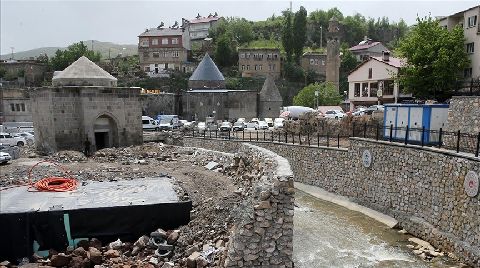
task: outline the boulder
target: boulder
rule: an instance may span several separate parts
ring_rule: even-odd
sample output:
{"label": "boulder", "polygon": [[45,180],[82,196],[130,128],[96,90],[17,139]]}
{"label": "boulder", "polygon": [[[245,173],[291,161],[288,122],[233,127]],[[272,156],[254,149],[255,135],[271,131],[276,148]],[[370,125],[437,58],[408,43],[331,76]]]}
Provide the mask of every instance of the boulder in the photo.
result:
{"label": "boulder", "polygon": [[187,258],[187,267],[190,268],[196,268],[197,264],[196,262],[197,260],[201,255],[199,252],[195,251]]}
{"label": "boulder", "polygon": [[167,238],[167,243],[169,244],[173,244],[171,245],[175,244],[178,239],[180,235],[180,232],[178,230],[174,230]]}
{"label": "boulder", "polygon": [[94,247],[90,247],[88,253],[89,251],[89,257],[92,263],[95,264],[101,264],[102,262],[102,255],[101,251]]}
{"label": "boulder", "polygon": [[58,267],[67,266],[69,263],[72,257],[70,255],[66,255],[62,253],[58,253],[60,254],[54,255],[51,258],[51,266]]}

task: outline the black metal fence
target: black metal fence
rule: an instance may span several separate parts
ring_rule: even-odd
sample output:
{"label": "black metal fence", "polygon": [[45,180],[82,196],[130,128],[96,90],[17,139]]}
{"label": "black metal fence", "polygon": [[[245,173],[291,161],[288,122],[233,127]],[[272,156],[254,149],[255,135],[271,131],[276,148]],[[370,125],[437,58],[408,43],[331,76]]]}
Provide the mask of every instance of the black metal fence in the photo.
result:
{"label": "black metal fence", "polygon": [[459,131],[454,132],[450,131],[446,131],[441,128],[437,130],[427,129],[424,127],[400,127],[366,124],[352,124],[351,132],[347,135],[337,134],[345,132],[337,131],[332,135],[332,131],[327,130],[308,133],[289,132],[282,130],[257,130],[225,131],[213,130],[201,131],[193,130],[184,133],[186,136],[203,138],[248,141],[258,141],[282,143],[294,144],[317,147],[324,146],[328,147],[347,148],[349,145],[349,137],[356,137],[400,143],[442,148],[458,152],[473,154],[479,158],[480,140],[480,133],[476,134],[463,133]]}

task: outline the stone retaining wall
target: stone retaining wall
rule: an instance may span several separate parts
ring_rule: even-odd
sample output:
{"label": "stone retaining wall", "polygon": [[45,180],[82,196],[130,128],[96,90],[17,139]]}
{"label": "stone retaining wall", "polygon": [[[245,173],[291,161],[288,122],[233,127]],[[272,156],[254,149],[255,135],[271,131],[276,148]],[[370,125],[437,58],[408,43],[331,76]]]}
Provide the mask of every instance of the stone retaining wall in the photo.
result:
{"label": "stone retaining wall", "polygon": [[[433,148],[355,138],[351,138],[349,149],[321,148],[265,142],[251,142],[270,150],[288,159],[297,181],[318,186],[330,192],[348,197],[355,202],[379,211],[396,218],[401,226],[411,233],[429,242],[442,250],[456,253],[463,261],[475,267],[480,267],[480,196],[468,197],[464,190],[464,178],[469,170],[480,174],[480,159]],[[195,146],[233,152],[239,150],[241,142],[220,140],[185,138],[184,143]],[[372,157],[371,165],[365,168],[362,157],[365,150],[369,151]]]}
{"label": "stone retaining wall", "polygon": [[188,140],[184,146],[210,149],[209,153],[219,153],[214,151],[234,153],[232,168],[238,171],[234,178],[236,185],[242,188],[241,193],[244,198],[232,214],[235,215],[234,222],[228,245],[228,252],[224,267],[293,267],[293,225],[294,203],[293,173],[287,160],[268,150],[251,144],[247,144],[217,141],[204,144],[198,139],[192,139],[190,143]]}

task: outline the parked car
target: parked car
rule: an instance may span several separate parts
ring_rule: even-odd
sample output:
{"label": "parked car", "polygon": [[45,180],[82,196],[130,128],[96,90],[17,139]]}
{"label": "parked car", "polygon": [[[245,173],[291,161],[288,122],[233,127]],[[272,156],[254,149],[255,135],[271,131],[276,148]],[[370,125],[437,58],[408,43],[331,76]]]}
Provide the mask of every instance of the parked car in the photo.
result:
{"label": "parked car", "polygon": [[248,122],[245,126],[246,129],[252,129],[257,130],[259,125],[258,126],[258,122]]}
{"label": "parked car", "polygon": [[11,160],[12,158],[9,153],[4,152],[0,152],[0,164],[4,164]]}
{"label": "parked car", "polygon": [[197,126],[196,127],[197,131],[201,133],[205,132],[206,128],[206,123],[204,122],[198,122]]}
{"label": "parked car", "polygon": [[360,116],[365,115],[366,108],[359,108],[355,110],[352,114],[354,116]]}
{"label": "parked car", "polygon": [[1,134],[0,132],[0,143],[5,144],[7,144],[13,146],[23,146],[27,144],[27,141],[22,137],[15,137],[8,133],[6,133],[2,132]]}
{"label": "parked car", "polygon": [[325,118],[331,118],[340,119],[346,116],[346,115],[343,111],[339,110],[329,110],[324,113]]}
{"label": "parked car", "polygon": [[273,125],[274,129],[276,129],[283,128],[283,124],[285,120],[284,118],[275,118],[274,123],[274,127]]}
{"label": "parked car", "polygon": [[219,128],[219,131],[231,131],[232,127],[231,123],[226,121],[224,122],[222,122]]}
{"label": "parked car", "polygon": [[258,123],[260,121],[259,118],[251,118],[253,119],[249,122],[257,122]]}
{"label": "parked car", "polygon": [[367,110],[378,111],[384,111],[384,106],[382,105],[373,105],[369,107],[368,106]]}
{"label": "parked car", "polygon": [[236,122],[243,123],[245,123],[246,119],[245,121],[245,118],[238,118]]}
{"label": "parked car", "polygon": [[22,133],[18,133],[12,134],[16,137],[22,137],[26,139],[27,145],[33,145],[35,141],[34,135],[32,133],[28,132],[20,132]]}
{"label": "parked car", "polygon": [[152,118],[148,116],[142,116],[142,120],[143,130],[146,131],[158,131],[159,129],[159,127],[157,121]]}
{"label": "parked car", "polygon": [[264,118],[264,121],[269,125],[267,126],[272,127],[274,126],[274,122],[272,118]]}
{"label": "parked car", "polygon": [[178,128],[182,126],[182,125],[179,119],[178,115],[157,115],[157,121],[159,122],[159,126],[160,130],[169,130]]}
{"label": "parked car", "polygon": [[258,124],[258,129],[263,130],[268,130],[269,127],[267,122],[263,121],[259,121]]}
{"label": "parked car", "polygon": [[245,126],[244,122],[238,122],[238,121],[234,123],[233,127],[233,131],[243,131],[245,127]]}

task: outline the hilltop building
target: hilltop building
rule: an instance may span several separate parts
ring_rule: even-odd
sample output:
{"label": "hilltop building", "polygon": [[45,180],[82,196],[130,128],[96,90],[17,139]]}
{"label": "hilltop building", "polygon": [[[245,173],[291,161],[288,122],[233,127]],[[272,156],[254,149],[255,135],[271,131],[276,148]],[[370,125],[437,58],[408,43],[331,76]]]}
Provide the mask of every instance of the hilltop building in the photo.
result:
{"label": "hilltop building", "polygon": [[273,76],[276,79],[280,77],[281,71],[281,56],[279,48],[238,48],[239,57],[238,66],[243,78],[244,77],[266,77],[269,75]]}
{"label": "hilltop building", "polygon": [[302,55],[301,62],[301,67],[306,71],[312,71],[321,76],[324,77],[326,76],[326,68],[327,56],[325,53],[315,52],[306,52]]}
{"label": "hilltop building", "polygon": [[463,76],[465,80],[474,79],[480,79],[480,4],[466,10],[439,19],[439,24],[449,30],[453,29],[454,27],[459,26],[463,29],[465,40],[465,47],[471,65],[463,70]]}
{"label": "hilltop building", "polygon": [[215,27],[216,24],[223,19],[223,17],[219,17],[216,11],[212,16],[211,12],[207,17],[203,17],[199,14],[193,19],[186,21],[188,22],[189,34],[190,40],[195,41],[203,40],[204,39],[208,37],[209,31],[211,28]]}
{"label": "hilltop building", "polygon": [[388,51],[388,48],[384,46],[381,42],[375,42],[370,39],[366,36],[365,36],[364,40],[362,40],[359,44],[354,46],[348,49],[356,56],[356,57],[358,61],[370,60],[368,59],[371,57],[381,57],[383,51]]}
{"label": "hilltop building", "polygon": [[95,151],[103,148],[136,145],[143,143],[141,116],[142,112],[139,97],[141,88],[122,88],[116,87],[116,79],[87,58],[82,56],[63,71],[57,74],[52,80],[53,87],[37,88],[30,93],[33,122],[36,139],[36,149],[43,152],[53,152],[61,150],[71,150],[84,151],[87,139],[90,144],[90,151]]}
{"label": "hilltop building", "polygon": [[190,44],[189,29],[188,25],[179,26],[177,22],[172,27],[166,28],[162,24],[156,28],[147,29],[138,36],[139,40],[138,50],[140,66],[142,70],[146,72],[150,77],[169,76],[166,73],[167,70],[173,70],[185,72],[189,72],[193,71],[194,66],[192,62],[189,61],[189,56],[191,48]]}

